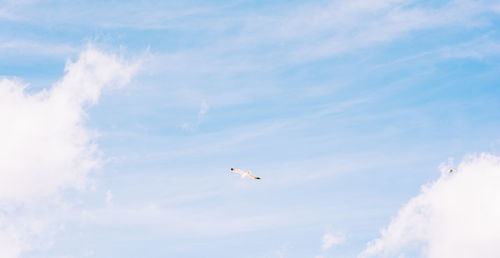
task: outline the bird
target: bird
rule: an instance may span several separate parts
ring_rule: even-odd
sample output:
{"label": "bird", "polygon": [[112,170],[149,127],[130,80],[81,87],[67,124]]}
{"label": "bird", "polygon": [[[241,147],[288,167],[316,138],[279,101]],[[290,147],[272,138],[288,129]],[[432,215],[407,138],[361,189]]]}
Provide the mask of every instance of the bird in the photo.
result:
{"label": "bird", "polygon": [[449,170],[449,174],[450,173],[454,172],[454,170],[450,168]]}
{"label": "bird", "polygon": [[246,172],[243,171],[238,169],[231,168],[231,171],[236,173],[240,174],[242,178],[246,177],[250,177],[254,179],[262,179],[259,177],[255,177],[257,176],[252,175],[250,171]]}

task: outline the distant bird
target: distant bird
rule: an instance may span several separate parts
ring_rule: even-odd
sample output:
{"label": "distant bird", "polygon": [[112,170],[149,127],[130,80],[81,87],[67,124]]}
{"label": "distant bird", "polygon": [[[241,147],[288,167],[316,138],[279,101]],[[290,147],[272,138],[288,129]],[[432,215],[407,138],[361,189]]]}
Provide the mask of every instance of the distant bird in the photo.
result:
{"label": "distant bird", "polygon": [[451,173],[455,171],[453,169],[449,169],[449,173]]}
{"label": "distant bird", "polygon": [[250,177],[254,179],[260,179],[260,177],[257,177],[251,174],[250,171],[246,172],[243,171],[238,169],[231,168],[231,171],[236,173],[240,174],[242,178],[246,177]]}

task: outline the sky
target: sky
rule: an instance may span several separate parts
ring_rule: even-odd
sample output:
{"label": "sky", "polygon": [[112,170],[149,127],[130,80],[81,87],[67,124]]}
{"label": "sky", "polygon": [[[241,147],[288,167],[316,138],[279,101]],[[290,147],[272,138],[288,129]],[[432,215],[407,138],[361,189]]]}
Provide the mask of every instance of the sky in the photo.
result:
{"label": "sky", "polygon": [[[498,257],[500,253],[500,110],[500,1],[470,0],[427,1],[423,0],[225,1],[110,1],[0,0],[0,217],[0,257],[320,257]],[[261,180],[238,177],[230,168],[249,170]]]}

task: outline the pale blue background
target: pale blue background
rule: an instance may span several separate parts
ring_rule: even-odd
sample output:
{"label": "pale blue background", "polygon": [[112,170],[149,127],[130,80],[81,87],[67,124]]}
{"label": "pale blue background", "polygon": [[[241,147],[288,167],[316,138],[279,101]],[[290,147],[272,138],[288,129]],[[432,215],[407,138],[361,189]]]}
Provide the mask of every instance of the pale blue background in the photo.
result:
{"label": "pale blue background", "polygon": [[[347,241],[326,251],[325,257],[355,257],[389,222],[401,206],[420,191],[420,186],[437,178],[439,165],[475,152],[498,153],[500,121],[500,26],[498,1],[402,1],[380,11],[352,15],[331,7],[344,1],[108,1],[0,1],[0,76],[23,78],[32,92],[48,87],[63,76],[63,69],[67,58],[74,60],[88,44],[106,52],[122,54],[126,58],[143,60],[142,69],[126,88],[105,91],[98,104],[89,110],[88,126],[100,133],[98,143],[107,163],[94,174],[96,189],[69,197],[79,201],[76,210],[80,210],[55,237],[54,244],[46,249],[25,253],[23,257],[310,257],[321,254],[321,237],[328,231],[344,234]],[[455,14],[445,22],[418,19],[411,20],[417,24],[400,22],[376,23],[404,10]],[[263,180],[243,180],[228,172],[231,167],[250,170]],[[370,40],[364,31],[376,33],[380,40]],[[109,189],[113,200],[107,204],[105,197]],[[204,105],[209,106],[206,113],[199,113]],[[375,1],[365,1],[360,4],[369,6]],[[390,31],[400,25],[401,31]]]}

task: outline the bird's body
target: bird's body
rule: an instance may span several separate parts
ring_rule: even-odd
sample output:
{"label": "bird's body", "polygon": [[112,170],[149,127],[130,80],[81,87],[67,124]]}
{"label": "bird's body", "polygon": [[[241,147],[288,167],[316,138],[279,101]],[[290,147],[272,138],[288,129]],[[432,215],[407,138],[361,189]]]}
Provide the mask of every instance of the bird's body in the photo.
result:
{"label": "bird's body", "polygon": [[243,171],[238,169],[231,168],[231,171],[236,173],[240,174],[242,178],[249,177],[255,179],[260,179],[260,177],[255,177],[257,176],[252,175],[250,171],[246,172]]}

